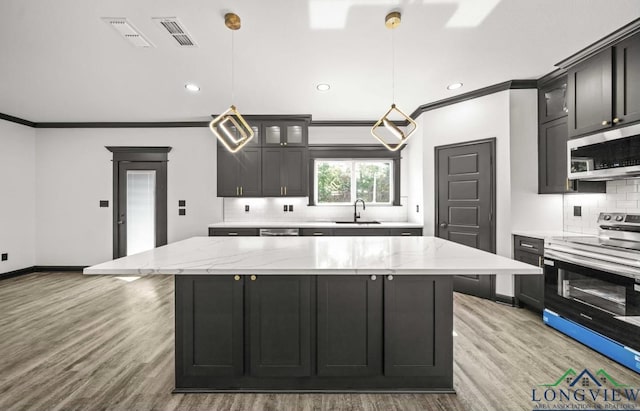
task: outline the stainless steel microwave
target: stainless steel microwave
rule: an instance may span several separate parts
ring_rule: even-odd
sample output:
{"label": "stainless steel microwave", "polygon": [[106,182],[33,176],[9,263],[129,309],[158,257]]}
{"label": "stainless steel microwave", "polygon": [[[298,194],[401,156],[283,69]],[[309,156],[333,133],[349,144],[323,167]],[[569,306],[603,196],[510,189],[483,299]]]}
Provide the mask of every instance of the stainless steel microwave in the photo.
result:
{"label": "stainless steel microwave", "polygon": [[640,124],[614,129],[608,131],[567,141],[568,169],[568,178],[572,180],[607,180],[640,176]]}

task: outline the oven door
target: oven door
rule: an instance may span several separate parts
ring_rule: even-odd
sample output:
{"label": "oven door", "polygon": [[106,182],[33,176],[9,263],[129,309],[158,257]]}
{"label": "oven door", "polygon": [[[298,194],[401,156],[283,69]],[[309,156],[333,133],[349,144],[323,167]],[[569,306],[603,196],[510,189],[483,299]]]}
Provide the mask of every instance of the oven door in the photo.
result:
{"label": "oven door", "polygon": [[637,350],[640,349],[640,286],[635,278],[612,273],[616,269],[604,270],[602,261],[597,268],[588,266],[588,258],[583,265],[576,262],[576,256],[571,257],[572,263],[555,256],[550,258],[549,253],[545,253],[545,308]]}

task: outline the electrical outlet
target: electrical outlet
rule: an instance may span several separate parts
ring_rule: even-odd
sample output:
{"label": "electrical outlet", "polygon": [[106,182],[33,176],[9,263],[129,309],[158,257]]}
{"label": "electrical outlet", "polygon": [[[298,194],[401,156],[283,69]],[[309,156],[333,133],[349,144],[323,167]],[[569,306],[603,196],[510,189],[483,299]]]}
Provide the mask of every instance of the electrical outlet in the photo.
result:
{"label": "electrical outlet", "polygon": [[289,205],[289,212],[293,212],[294,210],[294,209],[293,205]]}
{"label": "electrical outlet", "polygon": [[286,212],[288,212],[288,206],[286,205],[283,206],[283,211]]}
{"label": "electrical outlet", "polygon": [[179,211],[179,215],[181,216],[185,216],[186,214],[186,209],[182,208],[177,211]]}
{"label": "electrical outlet", "polygon": [[99,207],[104,208],[109,207],[109,201],[107,200],[100,200],[99,203]]}
{"label": "electrical outlet", "polygon": [[179,200],[179,207],[186,207],[186,200]]}
{"label": "electrical outlet", "polygon": [[247,212],[251,211],[250,210],[250,206],[249,205],[245,205],[244,211]]}
{"label": "electrical outlet", "polygon": [[573,215],[577,217],[581,217],[582,215],[581,210],[581,206],[574,206],[573,209]]}
{"label": "electrical outlet", "polygon": [[2,253],[1,256],[1,261],[7,261],[8,259],[8,253]]}

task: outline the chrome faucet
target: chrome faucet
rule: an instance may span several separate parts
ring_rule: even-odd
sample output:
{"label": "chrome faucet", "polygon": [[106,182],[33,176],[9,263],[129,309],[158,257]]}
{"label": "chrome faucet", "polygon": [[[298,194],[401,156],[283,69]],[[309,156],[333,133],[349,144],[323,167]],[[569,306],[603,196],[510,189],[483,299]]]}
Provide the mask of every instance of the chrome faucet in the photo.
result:
{"label": "chrome faucet", "polygon": [[356,223],[358,218],[360,218],[360,214],[357,211],[357,206],[358,202],[362,202],[362,209],[365,210],[366,208],[365,201],[361,199],[356,199],[354,203],[354,223]]}

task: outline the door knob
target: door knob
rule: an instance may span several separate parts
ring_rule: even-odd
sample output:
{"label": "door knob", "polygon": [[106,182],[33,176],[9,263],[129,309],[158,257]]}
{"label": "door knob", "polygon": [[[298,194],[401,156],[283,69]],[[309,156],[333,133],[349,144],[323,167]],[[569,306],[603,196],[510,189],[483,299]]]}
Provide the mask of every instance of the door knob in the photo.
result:
{"label": "door knob", "polygon": [[449,225],[445,222],[441,223],[440,222],[440,226],[441,228],[445,228]]}
{"label": "door knob", "polygon": [[117,224],[121,225],[125,223],[125,221],[124,220],[120,220],[116,222],[118,223]]}

